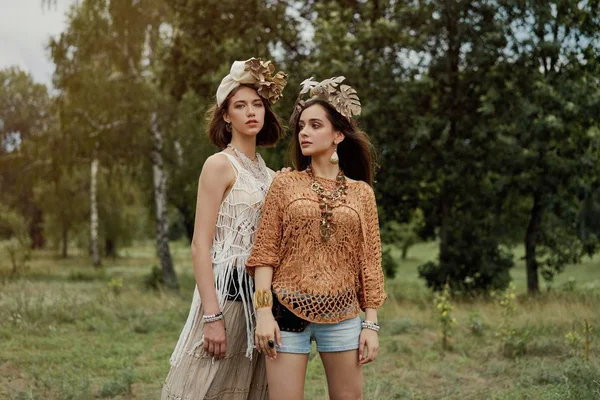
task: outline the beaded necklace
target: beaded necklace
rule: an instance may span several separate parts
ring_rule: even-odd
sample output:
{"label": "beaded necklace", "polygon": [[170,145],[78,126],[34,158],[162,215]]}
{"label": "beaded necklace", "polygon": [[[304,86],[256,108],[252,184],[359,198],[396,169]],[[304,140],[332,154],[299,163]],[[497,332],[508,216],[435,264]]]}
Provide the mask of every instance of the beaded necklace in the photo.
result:
{"label": "beaded necklace", "polygon": [[256,153],[255,160],[250,159],[247,155],[230,144],[226,146],[232,150],[240,162],[241,165],[255,177],[258,181],[262,182],[266,182],[269,176],[269,172],[260,154]]}
{"label": "beaded necklace", "polygon": [[317,181],[311,166],[309,165],[306,169],[307,174],[312,178],[311,188],[317,195],[319,199],[319,207],[321,211],[320,232],[323,241],[326,241],[335,233],[336,229],[332,219],[333,214],[331,210],[341,205],[346,203],[347,185],[345,176],[342,170],[339,171],[336,177],[336,185],[335,189],[331,191],[327,191],[320,182]]}

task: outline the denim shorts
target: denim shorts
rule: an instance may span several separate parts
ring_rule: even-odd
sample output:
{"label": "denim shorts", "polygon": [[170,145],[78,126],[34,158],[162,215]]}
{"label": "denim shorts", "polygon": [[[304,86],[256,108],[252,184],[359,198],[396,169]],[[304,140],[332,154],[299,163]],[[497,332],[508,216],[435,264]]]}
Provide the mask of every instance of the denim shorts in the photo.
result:
{"label": "denim shorts", "polygon": [[315,341],[317,345],[317,352],[337,352],[355,350],[359,348],[359,339],[361,331],[361,320],[358,316],[338,323],[328,324],[322,324],[310,323],[303,332],[291,332],[281,331],[281,340],[282,346],[277,346],[277,351],[284,353],[309,354],[311,351],[311,342]]}

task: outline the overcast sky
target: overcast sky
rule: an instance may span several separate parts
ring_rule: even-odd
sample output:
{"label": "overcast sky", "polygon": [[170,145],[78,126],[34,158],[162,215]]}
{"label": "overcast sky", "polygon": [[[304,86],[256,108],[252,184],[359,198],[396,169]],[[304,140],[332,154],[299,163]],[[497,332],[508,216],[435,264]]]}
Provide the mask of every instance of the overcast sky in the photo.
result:
{"label": "overcast sky", "polygon": [[41,9],[41,0],[0,0],[0,69],[15,65],[31,74],[36,82],[44,83],[50,86],[53,70],[53,65],[49,60],[48,52],[46,46],[51,36],[56,36],[64,30],[66,22],[65,14],[68,9],[76,0],[57,0],[57,7]]}

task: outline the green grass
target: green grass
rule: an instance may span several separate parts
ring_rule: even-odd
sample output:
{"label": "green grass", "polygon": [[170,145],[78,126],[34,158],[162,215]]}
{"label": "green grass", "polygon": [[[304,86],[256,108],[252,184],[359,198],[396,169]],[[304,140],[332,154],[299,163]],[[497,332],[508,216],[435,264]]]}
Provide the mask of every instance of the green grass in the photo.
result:
{"label": "green grass", "polygon": [[[168,359],[187,315],[194,284],[188,246],[174,242],[172,250],[182,285],[181,294],[147,291],[142,282],[157,261],[151,244],[124,249],[120,258],[105,261],[102,271],[93,270],[87,257],[79,253],[64,261],[50,251],[36,252],[29,268],[22,277],[0,283],[0,399],[155,399],[160,397],[161,385],[169,369]],[[380,311],[382,328],[380,356],[376,362],[365,367],[364,399],[600,399],[600,257],[569,268],[555,280],[554,290],[532,299],[525,296],[525,274],[520,249],[516,250],[517,267],[511,272],[518,292],[516,313],[510,322],[526,345],[518,357],[504,357],[501,339],[495,335],[501,320],[501,308],[494,301],[457,302],[453,314],[457,321],[451,341],[452,351],[442,352],[432,297],[416,273],[418,265],[435,257],[437,248],[432,242],[413,247],[401,265],[396,278],[386,283],[389,299]],[[595,327],[590,362],[572,353],[564,335],[585,319]],[[327,389],[320,358],[313,354],[309,363],[306,387],[306,399],[327,399]],[[119,295],[109,289],[108,281],[116,277],[124,279]]]}

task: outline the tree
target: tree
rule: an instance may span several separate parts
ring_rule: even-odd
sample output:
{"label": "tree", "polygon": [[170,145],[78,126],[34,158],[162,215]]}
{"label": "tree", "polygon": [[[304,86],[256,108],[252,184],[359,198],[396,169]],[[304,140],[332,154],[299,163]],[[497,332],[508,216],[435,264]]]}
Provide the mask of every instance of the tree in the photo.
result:
{"label": "tree", "polygon": [[424,217],[422,211],[419,209],[415,209],[412,214],[409,223],[400,223],[396,220],[392,220],[385,223],[381,230],[382,242],[392,244],[398,246],[401,251],[401,259],[404,260],[407,258],[409,248],[418,243],[422,239],[419,237],[419,233],[424,227]]}
{"label": "tree", "polygon": [[12,210],[0,202],[0,249],[4,259],[8,259],[11,265],[11,269],[10,276],[18,276],[26,266],[27,261],[30,259],[31,251],[31,241],[27,229],[27,223],[21,214]]}
{"label": "tree", "polygon": [[498,19],[498,4],[490,1],[429,1],[421,3],[419,14],[425,17],[420,39],[416,40],[414,49],[420,60],[415,76],[406,84],[408,107],[402,111],[410,115],[405,128],[408,134],[404,139],[402,147],[406,149],[404,161],[409,167],[406,188],[424,211],[430,235],[439,235],[439,263],[428,263],[420,267],[419,273],[433,289],[440,290],[447,280],[451,287],[462,290],[486,290],[505,287],[510,279],[508,271],[513,265],[511,255],[501,248],[501,236],[497,233],[494,213],[502,199],[498,195],[497,178],[503,149],[498,140],[498,132],[491,129],[481,110],[482,104],[481,97],[494,82],[493,70],[499,62],[506,44],[502,21]]}
{"label": "tree", "polygon": [[[442,270],[440,282],[442,286],[449,276],[459,282],[483,269],[488,277],[475,280],[476,285],[501,287],[508,282],[508,268],[513,265],[509,254],[500,251],[500,237],[496,234],[493,213],[498,202],[493,174],[500,166],[495,160],[496,142],[494,132],[488,131],[479,109],[481,102],[479,98],[488,82],[488,74],[493,68],[506,44],[501,24],[495,23],[497,4],[483,1],[446,2],[442,1],[410,2],[377,1],[369,2],[346,1],[310,2],[301,12],[314,27],[314,35],[304,70],[319,79],[337,75],[346,75],[347,82],[357,89],[363,102],[363,112],[360,118],[361,125],[372,138],[380,152],[380,170],[375,185],[382,221],[408,222],[414,209],[421,208],[425,214],[426,228],[420,232],[432,237],[436,231],[440,233],[440,263],[434,267]],[[452,275],[454,269],[462,272]]]}
{"label": "tree", "polygon": [[[218,149],[210,145],[205,134],[205,113],[215,102],[215,94],[220,81],[228,72],[233,61],[257,57],[271,60],[276,53],[281,57],[276,62],[279,69],[287,70],[295,80],[288,85],[282,102],[277,103],[277,110],[285,110],[283,115],[289,115],[295,97],[293,84],[299,85],[300,79],[286,67],[296,60],[296,53],[299,49],[296,20],[287,13],[288,1],[260,1],[246,2],[214,0],[177,0],[169,3],[175,16],[172,41],[166,50],[165,67],[161,75],[161,85],[178,104],[174,125],[168,134],[170,140],[165,142],[166,154],[165,163],[173,186],[169,194],[169,202],[180,212],[189,241],[193,235],[198,176],[206,158]],[[268,165],[277,168],[283,164],[285,142],[275,151],[269,150],[265,155]],[[279,51],[271,53],[274,48]]]}
{"label": "tree", "polygon": [[24,155],[27,142],[44,137],[47,126],[51,124],[50,99],[45,85],[35,83],[30,75],[15,67],[11,67],[0,71],[0,194],[0,200],[10,207],[16,209],[28,221],[32,247],[39,248],[44,247],[45,239],[42,226],[42,212],[32,201],[32,189],[35,178],[31,167],[40,163],[34,160],[34,165],[26,162]]}
{"label": "tree", "polygon": [[[123,135],[128,113],[131,107],[122,100],[122,93],[126,92],[126,85],[116,79],[116,67],[109,48],[105,46],[110,24],[104,18],[106,9],[99,2],[85,1],[81,6],[72,8],[69,14],[69,26],[58,38],[50,40],[51,55],[56,66],[54,77],[54,85],[61,91],[58,101],[61,129],[67,136],[66,140],[73,144],[77,158],[89,163],[89,189],[90,249],[94,267],[100,267],[101,263],[98,231],[99,225],[97,193],[98,176],[102,165],[109,166],[120,160],[114,144],[124,137],[132,137]],[[126,148],[128,143],[122,143]],[[129,132],[138,132],[133,129]]]}
{"label": "tree", "polygon": [[91,226],[94,263],[98,265],[96,186],[98,165],[103,158],[104,165],[111,166],[123,161],[132,165],[140,161],[139,155],[145,155],[152,163],[155,200],[157,249],[162,267],[164,280],[167,285],[174,288],[178,286],[168,244],[166,210],[167,188],[166,173],[162,159],[163,153],[164,132],[170,121],[169,105],[156,83],[156,77],[161,66],[160,53],[165,38],[161,35],[161,29],[169,26],[169,8],[160,0],[132,1],[86,0],[71,12],[69,30],[51,43],[53,58],[57,64],[56,85],[66,93],[63,110],[65,117],[73,121],[86,123],[88,133],[81,141],[86,155],[91,161]]}
{"label": "tree", "polygon": [[549,280],[567,264],[578,262],[585,253],[592,254],[595,250],[594,238],[580,235],[576,228],[578,214],[585,198],[590,196],[600,176],[597,158],[599,145],[598,130],[600,100],[597,94],[600,88],[598,79],[600,47],[600,12],[598,3],[593,1],[573,2],[560,0],[545,2],[523,1],[502,1],[502,14],[506,19],[506,36],[508,40],[506,63],[502,68],[504,82],[494,88],[497,94],[488,95],[485,107],[488,115],[500,116],[506,147],[510,153],[511,162],[507,163],[505,173],[511,177],[508,181],[515,192],[529,200],[528,222],[524,240],[526,252],[527,284],[529,293],[539,292],[539,272]]}
{"label": "tree", "polygon": [[131,174],[131,167],[114,168],[109,173],[101,175],[99,185],[100,192],[99,201],[99,212],[101,224],[99,229],[103,244],[103,251],[106,257],[117,257],[119,248],[131,245],[134,239],[147,238],[149,233],[148,222],[152,223],[153,218],[148,218],[148,210],[144,203],[144,197],[137,180],[136,173]]}
{"label": "tree", "polygon": [[177,210],[187,238],[191,241],[194,233],[194,223],[198,176],[204,160],[218,150],[209,143],[205,130],[205,121],[206,99],[202,99],[192,91],[188,91],[177,103],[176,120],[169,131],[166,146],[165,166],[168,171],[170,180],[169,203]]}
{"label": "tree", "polygon": [[[66,140],[55,120],[47,131],[43,141],[39,140],[32,143],[26,157],[29,161],[31,173],[37,177],[32,186],[34,204],[44,213],[44,230],[48,241],[60,246],[60,251],[63,258],[67,257],[71,233],[81,226],[82,222],[88,217],[87,196],[89,181],[87,172],[77,161],[69,150],[71,146]],[[37,164],[33,160],[37,160]]]}
{"label": "tree", "polygon": [[[287,120],[301,81],[313,75],[317,80],[341,74],[357,89],[364,105],[359,125],[371,136],[379,151],[379,168],[375,185],[382,227],[408,227],[415,210],[422,210],[424,223],[418,233],[425,239],[439,239],[439,260],[420,267],[420,274],[436,290],[449,281],[453,288],[478,291],[504,287],[510,278],[508,272],[513,263],[510,247],[524,237],[530,293],[539,290],[538,273],[547,279],[597,249],[597,227],[584,216],[595,215],[598,202],[598,57],[598,6],[595,2],[487,0],[363,1],[335,0],[298,2],[276,1],[239,2],[210,0],[136,1],[84,0],[71,13],[69,29],[51,46],[57,66],[56,85],[61,91],[59,98],[60,133],[79,159],[90,166],[90,176],[101,182],[124,166],[138,174],[140,164],[146,169],[140,184],[152,197],[157,229],[156,240],[166,281],[175,279],[167,243],[167,206],[176,208],[189,239],[193,234],[197,176],[206,157],[216,150],[206,139],[204,113],[214,102],[214,91],[234,60],[258,56],[275,60],[278,67],[290,73],[291,79],[277,110]],[[283,165],[285,140],[277,149],[263,153],[270,166]],[[412,227],[405,234],[414,240]]]}

